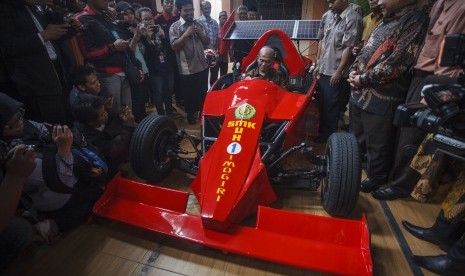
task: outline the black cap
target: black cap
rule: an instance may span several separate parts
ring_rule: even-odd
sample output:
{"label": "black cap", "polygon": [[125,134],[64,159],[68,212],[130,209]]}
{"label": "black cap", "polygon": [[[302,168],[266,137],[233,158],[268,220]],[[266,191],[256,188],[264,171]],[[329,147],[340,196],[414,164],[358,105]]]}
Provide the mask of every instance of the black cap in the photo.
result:
{"label": "black cap", "polygon": [[134,13],[134,10],[132,6],[127,2],[123,1],[116,3],[116,12],[119,13],[123,13],[127,10],[129,9],[133,11]]}

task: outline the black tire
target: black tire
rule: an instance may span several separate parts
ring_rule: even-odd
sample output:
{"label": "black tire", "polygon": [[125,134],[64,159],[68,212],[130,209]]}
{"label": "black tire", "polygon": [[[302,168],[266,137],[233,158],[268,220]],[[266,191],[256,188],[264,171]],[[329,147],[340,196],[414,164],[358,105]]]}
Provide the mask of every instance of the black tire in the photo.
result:
{"label": "black tire", "polygon": [[324,167],[327,176],[323,177],[321,191],[321,197],[323,208],[331,215],[341,217],[347,217],[356,205],[359,196],[361,176],[361,167],[358,146],[355,138],[352,134],[344,133],[334,133],[328,139],[326,146],[326,151],[325,155],[326,161]]}
{"label": "black tire", "polygon": [[174,122],[169,118],[164,116],[150,115],[143,119],[137,127],[133,135],[130,146],[130,161],[133,169],[137,176],[150,182],[156,183],[162,180],[168,176],[173,168],[173,164],[176,158],[167,154],[169,149],[173,149],[177,148],[176,136],[177,128]]}

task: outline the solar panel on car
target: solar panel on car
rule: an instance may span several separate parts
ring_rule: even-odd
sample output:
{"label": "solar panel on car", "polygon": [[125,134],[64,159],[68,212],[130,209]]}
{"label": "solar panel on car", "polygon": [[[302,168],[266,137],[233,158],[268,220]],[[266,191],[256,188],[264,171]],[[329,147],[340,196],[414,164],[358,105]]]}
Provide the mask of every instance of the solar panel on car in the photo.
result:
{"label": "solar panel on car", "polygon": [[252,40],[260,38],[265,32],[271,29],[279,29],[286,33],[291,39],[308,40],[316,40],[318,36],[318,29],[320,22],[319,20],[258,20],[254,21],[236,21],[228,31],[225,37],[226,40],[240,40],[245,39]]}
{"label": "solar panel on car", "polygon": [[320,20],[300,20],[302,21],[297,21],[297,33],[295,37],[299,39],[317,39],[318,37],[318,33],[320,24]]}

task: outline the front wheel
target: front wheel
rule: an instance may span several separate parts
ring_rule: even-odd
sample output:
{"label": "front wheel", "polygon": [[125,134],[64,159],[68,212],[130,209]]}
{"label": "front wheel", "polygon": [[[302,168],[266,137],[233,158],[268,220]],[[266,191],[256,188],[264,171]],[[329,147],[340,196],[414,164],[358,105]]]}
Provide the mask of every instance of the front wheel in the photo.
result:
{"label": "front wheel", "polygon": [[137,176],[154,183],[162,180],[167,177],[173,168],[173,164],[176,158],[172,153],[177,147],[176,135],[177,129],[173,121],[169,118],[164,116],[150,115],[143,119],[137,127],[133,135],[130,146],[130,161],[133,169]]}
{"label": "front wheel", "polygon": [[321,198],[323,206],[327,213],[334,216],[345,217],[353,210],[357,202],[360,190],[361,172],[361,167],[358,146],[354,135],[346,133],[334,133],[328,139],[326,146],[325,161],[324,170],[327,174],[323,178],[321,192]]}

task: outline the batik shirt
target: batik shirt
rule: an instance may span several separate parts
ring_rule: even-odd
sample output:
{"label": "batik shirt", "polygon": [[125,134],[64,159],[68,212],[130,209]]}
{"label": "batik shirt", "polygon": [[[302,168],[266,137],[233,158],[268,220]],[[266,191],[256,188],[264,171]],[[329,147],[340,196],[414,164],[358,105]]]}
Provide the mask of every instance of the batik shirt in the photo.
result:
{"label": "batik shirt", "polygon": [[423,42],[428,25],[428,14],[423,11],[416,10],[414,6],[410,5],[405,7],[399,11],[384,18],[382,23],[377,27],[370,37],[367,43],[353,64],[350,70],[360,76],[361,88],[353,88],[351,94],[351,103],[366,111],[380,115],[384,115],[388,109],[403,102],[407,93],[410,81],[410,77],[409,71],[413,65]]}
{"label": "batik shirt", "polygon": [[210,45],[208,46],[215,51],[216,53],[217,51],[219,46],[220,32],[219,26],[217,22],[213,19],[211,17],[209,21],[206,17],[203,15],[196,20],[204,26],[208,36],[210,40]]}

